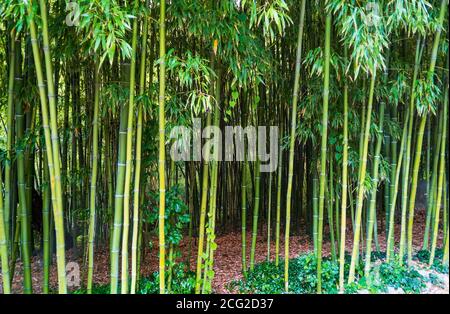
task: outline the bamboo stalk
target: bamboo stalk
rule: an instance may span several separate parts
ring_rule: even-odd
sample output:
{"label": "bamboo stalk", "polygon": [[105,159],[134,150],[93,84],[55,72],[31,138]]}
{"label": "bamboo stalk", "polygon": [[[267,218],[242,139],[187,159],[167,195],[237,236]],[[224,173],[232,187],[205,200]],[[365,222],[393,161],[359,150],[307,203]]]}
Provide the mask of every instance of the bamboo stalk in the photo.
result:
{"label": "bamboo stalk", "polygon": [[[129,290],[129,283],[128,279],[129,275],[128,258],[129,221],[130,219],[130,201],[131,179],[133,160],[133,131],[135,100],[136,65],[137,36],[138,28],[137,18],[134,19],[132,29],[133,29],[132,42],[131,61],[129,85],[128,119],[127,124],[126,153],[126,163],[124,189],[123,222],[121,266],[121,294],[128,294]],[[139,0],[135,0],[134,7],[136,11],[139,5]]]}
{"label": "bamboo stalk", "polygon": [[295,76],[294,83],[293,98],[291,118],[290,143],[288,173],[288,181],[286,199],[286,208],[285,253],[284,281],[285,285],[285,291],[289,291],[289,244],[291,216],[292,186],[294,171],[294,165],[295,143],[297,123],[297,107],[299,95],[301,62],[302,62],[302,52],[303,38],[305,14],[306,0],[302,0],[301,4],[300,19],[299,25],[297,46]]}
{"label": "bamboo stalk", "polygon": [[53,78],[49,48],[46,6],[44,2],[41,0],[40,4],[42,19],[44,47],[44,51],[46,63],[47,82],[49,86],[49,91],[48,100],[50,104],[50,120],[49,117],[49,110],[47,102],[46,86],[44,81],[39,49],[37,42],[37,32],[30,3],[27,7],[27,12],[30,17],[29,23],[31,42],[41,105],[42,123],[44,130],[45,143],[47,150],[47,158],[50,176],[50,181],[52,200],[52,206],[54,215],[57,246],[56,254],[57,256],[59,294],[67,294],[65,267],[65,247],[61,186],[61,181],[59,155],[59,142],[56,123],[56,105],[54,102],[55,95],[54,93]]}
{"label": "bamboo stalk", "polygon": [[[344,77],[344,116],[343,139],[343,150],[342,173],[342,181],[341,222],[340,239],[339,262],[339,288],[340,294],[344,292],[345,253],[346,233],[347,219],[347,205],[348,183],[348,149],[349,145],[348,132],[348,80]],[[345,46],[345,56],[347,56],[347,49]]]}
{"label": "bamboo stalk", "polygon": [[[23,264],[23,278],[24,294],[32,294],[31,255],[30,230],[29,226],[31,223],[28,213],[26,194],[25,169],[25,154],[26,144],[24,141],[25,132],[24,134],[25,126],[23,105],[22,101],[15,101],[15,111],[17,146],[16,151],[17,173],[17,179],[19,202],[19,212],[21,223],[20,225],[21,229],[20,235],[21,241],[21,256]],[[20,72],[20,49],[17,51],[19,55],[17,59],[16,80],[15,88],[18,93],[20,92],[22,78]],[[20,40],[17,46],[20,47]]]}
{"label": "bamboo stalk", "polygon": [[[246,236],[247,230],[247,189],[248,165],[246,155],[242,167],[241,193],[241,211],[242,209],[241,218],[241,228],[242,250],[242,271],[245,278],[247,277],[247,264],[246,260],[247,252]],[[245,156],[245,150],[244,153]]]}
{"label": "bamboo stalk", "polygon": [[[278,153],[279,156],[278,161],[278,168],[277,197],[276,219],[275,236],[275,264],[278,268],[279,262],[280,239],[281,210],[282,184],[282,177],[283,173],[282,169],[283,159],[283,152],[282,145],[280,143]],[[281,139],[283,135],[283,130],[281,126]]]}
{"label": "bamboo stalk", "polygon": [[126,149],[127,109],[127,104],[123,104],[121,109],[120,116],[119,145],[117,164],[116,179],[114,202],[114,219],[112,240],[111,253],[111,294],[118,294],[119,270],[119,257],[123,218],[124,190],[124,186]]}
{"label": "bamboo stalk", "polygon": [[332,18],[331,13],[328,13],[326,18],[325,37],[324,64],[324,79],[323,96],[322,129],[321,146],[320,177],[319,198],[318,227],[317,250],[317,293],[322,293],[322,262],[323,228],[323,221],[326,183],[327,144],[328,136],[328,114],[330,83],[330,65],[331,43],[331,30]]}
{"label": "bamboo stalk", "polygon": [[91,295],[92,291],[94,264],[94,247],[96,216],[96,201],[97,181],[98,165],[99,153],[98,149],[99,143],[99,105],[100,83],[100,67],[97,61],[95,62],[94,75],[94,82],[95,86],[94,97],[94,112],[92,124],[93,131],[92,138],[92,160],[90,190],[90,195],[89,193],[90,201],[89,205],[90,211],[88,239],[88,268],[87,289],[87,293]]}
{"label": "bamboo stalk", "polygon": [[16,50],[15,46],[16,40],[16,32],[14,28],[10,34],[10,57],[9,64],[8,87],[7,117],[7,142],[6,146],[7,160],[5,164],[5,187],[4,212],[5,234],[5,239],[9,251],[11,246],[10,240],[11,236],[10,228],[11,218],[11,203],[12,193],[11,184],[12,178],[11,173],[13,161],[12,158],[12,150],[14,131],[13,127],[14,125],[14,83],[16,63]]}
{"label": "bamboo stalk", "polygon": [[[141,101],[138,105],[138,111],[136,135],[136,158],[134,184],[133,207],[133,220],[132,243],[131,280],[130,294],[135,294],[137,286],[137,257],[139,229],[140,216],[139,214],[140,186],[141,182],[142,146],[143,113],[143,106]],[[145,91],[146,69],[147,42],[148,32],[148,18],[144,15],[143,32],[141,50],[140,72],[139,91],[139,95],[143,95]]]}
{"label": "bamboo stalk", "polygon": [[253,208],[252,235],[250,255],[250,271],[253,271],[255,266],[255,257],[257,237],[258,225],[259,214],[260,196],[260,184],[261,180],[260,173],[260,162],[258,157],[254,167],[255,183],[255,188]]}
{"label": "bamboo stalk", "polygon": [[[409,206],[408,238],[408,264],[412,264],[413,236],[414,212],[418,178],[421,158],[421,153],[423,140],[427,117],[427,112],[424,112],[421,121],[418,134],[413,172],[411,192]],[[429,68],[427,75],[428,84],[433,84],[435,68],[436,64],[440,39],[443,24],[447,10],[448,0],[442,0],[440,9],[440,13],[433,46]],[[442,161],[445,157],[445,148],[447,120],[446,118],[444,120],[443,135],[443,144],[441,150],[441,157],[443,153]],[[440,198],[439,189],[443,187],[441,186],[443,178],[439,178],[440,182],[438,184],[437,202],[436,221],[438,221],[440,204]],[[447,117],[448,95],[448,87],[446,91],[446,96],[444,100],[444,116]],[[430,256],[430,265],[433,259]],[[432,245],[432,256],[434,254]],[[442,170],[440,165],[440,171]],[[437,230],[435,230],[436,235]],[[434,240],[433,245],[435,245]]]}
{"label": "bamboo stalk", "polygon": [[271,249],[271,215],[272,207],[271,209],[272,197],[272,184],[273,178],[272,173],[270,173],[269,178],[268,198],[267,218],[267,259],[268,263],[270,261]]}
{"label": "bamboo stalk", "polygon": [[[50,236],[51,230],[50,227],[50,223],[51,219],[50,215],[51,197],[51,193],[49,183],[50,178],[48,168],[44,166],[43,181],[43,240],[43,294],[49,294],[50,266],[51,253]],[[43,146],[43,151],[44,165],[47,164],[47,156],[45,151],[46,149],[45,144],[41,146]]]}
{"label": "bamboo stalk", "polygon": [[[5,212],[4,211],[3,194],[0,189],[0,255],[2,275],[3,291],[4,294],[11,294],[11,281],[9,269],[8,249],[6,232],[4,216]],[[0,187],[3,185],[2,180],[2,167],[0,167]]]}
{"label": "bamboo stalk", "polygon": [[160,57],[159,90],[159,165],[158,169],[159,175],[159,188],[160,192],[159,201],[159,223],[158,227],[159,231],[159,271],[160,291],[161,295],[165,293],[165,237],[164,231],[165,221],[164,217],[165,215],[165,163],[166,159],[165,154],[165,110],[166,68],[166,42],[165,44],[166,34],[165,18],[166,10],[166,0],[161,0],[160,5],[160,21],[159,25],[160,29],[160,36],[159,40],[160,44]]}
{"label": "bamboo stalk", "polygon": [[355,214],[355,229],[353,243],[352,257],[350,267],[348,282],[353,283],[355,279],[355,273],[357,261],[359,257],[359,249],[361,233],[361,224],[364,195],[364,184],[366,176],[368,148],[370,132],[372,110],[374,97],[374,93],[376,78],[376,65],[372,70],[368,104],[367,109],[366,123],[364,131],[364,136],[362,156],[362,163],[360,166],[360,176],[358,184],[358,196],[356,202],[357,206]]}
{"label": "bamboo stalk", "polygon": [[[205,231],[205,225],[206,215],[208,183],[209,163],[209,152],[207,149],[205,157],[204,155],[203,167],[202,190],[201,204],[200,213],[199,234],[198,243],[197,264],[196,269],[196,278],[195,293],[198,294],[201,292],[200,290],[202,270],[203,249],[204,245]],[[211,112],[208,112],[207,117],[207,126],[211,125]]]}
{"label": "bamboo stalk", "polygon": [[[214,150],[214,155],[212,156],[211,169],[211,180],[210,199],[208,217],[207,240],[207,251],[206,249],[207,258],[205,264],[204,278],[205,278],[203,286],[202,293],[210,293],[212,289],[212,281],[214,277],[214,252],[217,246],[215,242],[216,211],[217,205],[217,194],[218,174],[219,152],[220,148],[219,146],[220,142],[215,137]],[[221,93],[220,86],[220,72],[218,79],[213,81],[215,93],[215,98],[217,105],[215,109],[213,126],[220,127],[220,94]]]}
{"label": "bamboo stalk", "polygon": [[385,102],[382,102],[380,107],[379,118],[379,124],[377,133],[377,141],[375,151],[374,163],[373,168],[373,186],[371,192],[370,206],[368,228],[366,243],[365,268],[365,276],[368,280],[370,276],[372,244],[373,237],[376,218],[376,205],[377,193],[379,181],[379,168],[381,156],[380,157],[383,140],[384,115],[385,107]]}

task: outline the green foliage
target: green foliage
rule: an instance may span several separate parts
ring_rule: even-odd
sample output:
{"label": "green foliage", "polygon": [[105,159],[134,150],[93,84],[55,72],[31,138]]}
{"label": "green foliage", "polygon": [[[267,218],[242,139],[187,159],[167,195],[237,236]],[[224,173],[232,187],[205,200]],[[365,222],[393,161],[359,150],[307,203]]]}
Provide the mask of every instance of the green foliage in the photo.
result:
{"label": "green foliage", "polygon": [[[241,293],[249,293],[249,292],[265,294],[278,294],[283,292],[283,279],[284,273],[282,267],[278,267],[273,263],[267,261],[256,265],[253,271],[249,272],[246,279],[232,282],[229,287],[231,291],[232,290],[236,289]],[[284,263],[280,263],[281,265]]]}
{"label": "green foliage", "polygon": [[[92,288],[92,294],[110,294],[110,284],[102,285],[94,284]],[[87,294],[87,290],[85,288],[81,288],[72,292],[72,294]],[[120,284],[119,286],[119,291],[120,289]]]}
{"label": "green foliage", "polygon": [[100,99],[103,107],[106,108],[101,112],[105,117],[107,113],[111,113],[112,115],[116,115],[120,110],[121,106],[128,100],[129,96],[129,88],[117,83],[109,83],[104,86],[100,95]]}
{"label": "green foliage", "polygon": [[447,274],[449,274],[449,266],[447,265],[442,264],[442,263],[435,260],[434,265],[433,263],[432,269],[440,273]]}
{"label": "green foliage", "polygon": [[379,251],[375,251],[371,253],[371,261],[374,262],[378,261],[379,260],[384,260],[386,257],[386,252]]}
{"label": "green foliage", "polygon": [[445,283],[444,282],[440,277],[433,273],[430,273],[429,276],[429,282],[432,284],[441,288],[443,288],[445,287]]}
{"label": "green foliage", "polygon": [[[242,293],[280,294],[284,292],[284,266],[277,267],[274,262],[265,262],[256,265],[254,271],[249,273],[246,280],[241,280],[230,283],[229,289],[236,289]],[[307,254],[291,260],[289,264],[289,292],[296,294],[311,294],[316,292],[317,280],[317,262],[314,254]],[[322,285],[324,293],[337,293],[339,280],[339,267],[337,263],[333,263],[330,259],[324,258],[322,265]],[[281,261],[280,265],[285,265]]]}
{"label": "green foliage", "polygon": [[[29,5],[28,1],[18,0],[2,0],[0,4],[0,20],[6,20],[10,19],[15,22],[14,28],[17,33],[21,33],[27,26],[27,20],[31,17],[28,15],[27,17],[27,12]],[[37,7],[37,0],[34,4],[34,6],[32,2],[30,11],[32,16],[36,15]]]}
{"label": "green foliage", "polygon": [[[171,288],[171,293],[176,294],[193,294],[195,291],[195,273],[189,270],[185,264],[179,263],[174,266],[173,269]],[[159,272],[154,272],[150,278],[143,278],[140,283],[140,286],[138,290],[139,294],[159,294]]]}
{"label": "green foliage", "polygon": [[275,28],[277,29],[279,34],[282,35],[287,25],[292,23],[292,21],[288,14],[289,9],[288,6],[284,0],[276,0],[260,2],[254,1],[242,0],[241,5],[243,7],[248,6],[251,12],[250,21],[250,27],[254,27],[262,25],[265,36],[269,37],[272,42],[275,37],[275,32],[273,29],[273,24],[275,24]]}
{"label": "green foliage", "polygon": [[344,41],[351,49],[351,59],[354,65],[355,77],[357,77],[361,69],[367,73],[374,73],[379,69],[385,69],[385,59],[383,53],[384,49],[388,47],[388,39],[382,18],[381,12],[377,12],[376,7],[368,6],[366,2],[362,2],[354,0],[335,0],[331,1],[327,1],[327,9],[333,12],[336,17],[336,23],[341,30],[341,35]]}
{"label": "green foliage", "polygon": [[384,263],[380,265],[379,270],[380,279],[385,285],[393,287],[397,289],[401,288],[407,293],[420,293],[423,288],[425,288],[425,279],[417,270],[412,267],[405,266],[401,266],[397,261],[390,263]]}
{"label": "green foliage", "polygon": [[[186,107],[186,105],[189,105],[193,115],[197,116],[202,112],[211,111],[214,104],[213,97],[209,94],[211,79],[215,77],[216,75],[208,65],[209,64],[208,60],[202,58],[198,55],[193,55],[189,50],[181,57],[174,55],[174,51],[172,48],[165,57],[167,66],[168,73],[177,77],[182,87],[188,89],[187,98],[179,102],[178,101],[178,106]],[[161,64],[161,60],[156,60],[155,65]]]}
{"label": "green foliage", "polygon": [[400,29],[404,29],[413,34],[418,33],[425,35],[430,25],[431,21],[429,12],[432,7],[428,1],[424,0],[410,0],[406,1],[400,0],[389,0],[386,9],[387,23],[388,27],[392,32]]}
{"label": "green foliage", "polygon": [[[426,286],[426,282],[433,280],[424,277],[413,267],[401,266],[399,262],[384,263],[385,252],[372,252],[372,262],[382,261],[379,264],[373,267],[368,281],[364,276],[364,265],[362,261],[356,268],[356,280],[354,283],[345,285],[345,294],[351,294],[358,293],[361,289],[366,289],[371,293],[387,292],[389,287],[396,289],[401,289],[406,293],[420,293]],[[284,293],[284,273],[283,266],[278,267],[272,262],[265,262],[256,265],[253,272],[248,273],[247,278],[231,282],[228,288],[232,291],[236,290],[240,293],[248,293],[275,294]],[[315,254],[308,254],[297,257],[291,260],[289,264],[289,292],[296,294],[311,294],[316,293],[317,278],[316,259]],[[332,262],[330,258],[324,258],[322,268],[322,281],[323,293],[332,294],[338,293],[339,275],[339,267],[338,263]],[[349,271],[351,256],[346,253],[344,271],[346,275]]]}
{"label": "green foliage", "polygon": [[[416,259],[422,263],[426,263],[429,261],[430,257],[430,251],[428,250],[421,250],[416,253],[415,258]],[[444,252],[440,249],[437,249],[435,255],[436,259],[438,259],[442,258],[442,253]]]}
{"label": "green foliage", "polygon": [[[430,268],[440,273],[447,274],[449,273],[449,269],[448,265],[443,265],[442,262],[444,252],[442,248],[438,248],[435,252],[435,259],[433,264]],[[415,256],[415,259],[422,263],[428,264],[430,259],[430,251],[426,250],[422,250],[418,252],[417,252]]]}
{"label": "green foliage", "polygon": [[[193,294],[195,291],[195,273],[189,270],[185,264],[181,263],[174,266],[173,271],[171,288],[171,292],[175,294]],[[155,272],[148,278],[142,278],[140,282],[139,287],[136,292],[139,294],[159,294],[159,272]],[[92,294],[110,294],[110,284],[102,285],[97,285],[92,286]],[[87,294],[87,290],[83,287],[72,292],[72,294]],[[119,282],[118,289],[118,293],[120,293],[120,288],[121,286]]]}
{"label": "green foliage", "polygon": [[441,96],[441,92],[438,85],[435,84],[435,80],[431,79],[432,80],[426,79],[421,79],[416,82],[415,88],[416,100],[415,104],[419,115],[427,114],[429,112],[436,114],[437,104],[436,106],[437,101]]}
{"label": "green foliage", "polygon": [[[189,223],[190,219],[187,206],[182,197],[183,193],[182,189],[178,186],[172,186],[166,193],[165,222],[166,220],[165,227],[166,241],[170,244],[178,245],[181,241],[183,228]],[[158,204],[156,203],[159,198],[159,193],[151,192],[148,205],[149,210],[145,211],[144,219],[151,224],[156,224],[158,220],[159,210]]]}
{"label": "green foliage", "polygon": [[[205,42],[205,49],[208,55],[213,51],[226,70],[225,75],[231,74],[232,86],[237,83],[241,86],[254,86],[259,82],[263,81],[266,73],[273,71],[269,65],[270,56],[264,48],[264,38],[257,32],[258,28],[254,29],[249,27],[250,21],[255,16],[248,8],[244,9],[236,6],[235,1],[214,1],[212,6],[195,0],[181,0],[171,3],[171,15],[175,18],[174,24],[188,30],[191,36]],[[286,22],[282,23],[280,18],[280,25],[287,24],[287,16],[279,5],[269,6],[262,10],[256,11],[256,19],[261,14],[268,13],[269,27],[276,23],[274,15],[286,17]],[[283,0],[270,1],[282,4]],[[249,2],[249,6],[254,5]],[[275,9],[278,13],[273,13]]]}
{"label": "green foliage", "polygon": [[126,40],[126,32],[131,30],[130,23],[130,19],[135,18],[134,16],[129,14],[123,10],[122,6],[118,5],[115,0],[81,0],[79,4],[79,10],[80,24],[78,30],[83,32],[84,43],[86,43],[89,51],[100,55],[100,64],[102,64],[107,57],[112,65],[116,53],[123,57],[128,58],[131,56],[131,47]]}

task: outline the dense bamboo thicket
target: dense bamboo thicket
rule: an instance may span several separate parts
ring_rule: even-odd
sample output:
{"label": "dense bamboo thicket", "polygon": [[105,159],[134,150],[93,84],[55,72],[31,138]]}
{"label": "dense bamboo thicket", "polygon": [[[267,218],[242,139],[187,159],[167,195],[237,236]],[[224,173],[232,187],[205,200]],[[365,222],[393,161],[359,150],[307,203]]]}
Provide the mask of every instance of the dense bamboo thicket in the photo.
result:
{"label": "dense bamboo thicket", "polygon": [[[1,291],[5,293],[69,293],[75,289],[65,270],[69,262],[78,261],[81,292],[95,293],[99,268],[108,268],[107,293],[140,293],[145,282],[159,293],[177,293],[188,283],[190,293],[214,293],[220,237],[236,233],[242,280],[252,280],[262,261],[281,271],[282,291],[293,292],[299,277],[292,258],[312,252],[314,293],[329,292],[329,263],[337,268],[336,291],[343,293],[357,285],[376,286],[373,271],[378,257],[383,265],[416,266],[418,256],[425,256],[428,267],[448,267],[449,224],[448,157],[448,0],[222,0],[2,0],[0,4],[0,223]],[[151,280],[142,270],[151,255],[159,261]],[[293,252],[293,240],[306,239],[308,249]],[[56,268],[56,284],[51,284],[51,267]],[[36,287],[36,268],[42,275]],[[267,126],[264,134],[257,126]],[[13,286],[19,280],[23,287]]]}

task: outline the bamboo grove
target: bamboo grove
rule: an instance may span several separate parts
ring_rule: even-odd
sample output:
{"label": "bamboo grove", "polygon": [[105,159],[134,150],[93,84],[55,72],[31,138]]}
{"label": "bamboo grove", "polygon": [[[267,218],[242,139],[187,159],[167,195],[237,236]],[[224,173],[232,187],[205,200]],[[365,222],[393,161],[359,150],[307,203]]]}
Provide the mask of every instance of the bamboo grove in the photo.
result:
{"label": "bamboo grove", "polygon": [[[237,232],[241,253],[237,257],[243,278],[249,277],[259,262],[258,248],[263,245],[266,259],[284,270],[284,290],[289,293],[292,282],[289,272],[293,237],[306,237],[310,245],[304,250],[314,252],[317,276],[316,293],[323,293],[322,262],[327,256],[339,265],[339,292],[362,277],[370,280],[373,253],[385,252],[385,263],[395,260],[409,266],[418,250],[429,251],[428,265],[434,265],[438,248],[444,251],[441,263],[448,266],[449,225],[448,220],[448,0],[300,0],[77,0],[2,0],[0,4],[0,120],[0,244],[2,292],[14,294],[13,280],[19,275],[24,293],[69,293],[72,287],[65,269],[72,260],[81,260],[81,285],[92,294],[99,263],[108,263],[110,293],[135,294],[143,278],[142,269],[149,253],[158,259],[158,289],[160,294],[175,292],[176,266],[183,261],[194,274],[194,293],[213,293],[219,237]],[[242,161],[222,161],[219,156],[227,147],[222,137],[211,131],[199,139],[202,158],[178,162],[171,157],[174,127],[193,128],[198,121],[202,127],[214,126],[225,132],[226,126],[278,126],[276,171],[264,172],[261,151],[254,159],[249,154],[251,141],[247,139]],[[39,290],[33,283],[36,255],[41,259]],[[51,267],[56,268],[57,283],[51,284]],[[364,273],[356,271],[359,264],[364,263]]]}

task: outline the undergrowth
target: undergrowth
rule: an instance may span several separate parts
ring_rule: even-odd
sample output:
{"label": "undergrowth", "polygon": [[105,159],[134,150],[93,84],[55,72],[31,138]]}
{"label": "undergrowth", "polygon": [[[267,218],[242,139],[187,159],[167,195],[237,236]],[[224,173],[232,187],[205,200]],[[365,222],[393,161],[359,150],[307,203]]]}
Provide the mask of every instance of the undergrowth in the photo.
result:
{"label": "undergrowth", "polygon": [[[394,289],[409,294],[422,292],[428,282],[439,287],[443,287],[443,282],[436,273],[431,273],[427,276],[423,276],[415,267],[407,266],[406,263],[400,264],[398,255],[391,263],[384,263],[385,253],[375,251],[372,255],[372,269],[368,279],[364,277],[364,261],[360,260],[357,266],[355,275],[356,279],[354,283],[345,285],[345,294],[353,294],[365,290],[371,293],[385,293],[390,292]],[[252,272],[248,272],[247,278],[233,281],[226,287],[232,292],[264,294],[279,294],[284,293],[284,262],[282,259],[277,267],[274,262],[264,262],[257,264]],[[289,265],[289,293],[298,294],[316,294],[317,280],[317,262],[314,254],[306,254],[290,260]],[[179,263],[174,266],[170,285],[166,284],[172,294],[193,294],[195,289],[195,273],[189,270],[185,264]],[[339,276],[339,263],[326,256],[322,262],[322,288],[324,294],[338,294]],[[159,294],[159,272],[154,272],[150,277],[141,279],[136,294]],[[443,249],[438,249],[436,253],[436,261],[431,268],[439,273],[448,274],[448,266],[442,266]],[[110,284],[107,285],[94,285],[92,294],[110,294]],[[429,259],[429,251],[420,251],[414,256],[417,261],[426,264]],[[349,272],[351,256],[346,253],[345,260],[345,276]],[[86,289],[78,289],[72,293],[79,294],[86,294]]]}
{"label": "undergrowth", "polygon": [[[399,290],[409,294],[422,292],[428,282],[435,283],[439,281],[437,275],[424,276],[420,274],[416,268],[400,264],[398,257],[390,263],[384,263],[385,254],[381,252],[373,252],[372,259],[373,265],[368,279],[364,277],[364,265],[362,260],[356,267],[356,279],[354,283],[345,285],[345,293],[350,294],[357,293],[362,290],[366,290],[370,293],[380,293],[393,292],[389,288]],[[274,262],[267,261],[256,265],[254,270],[248,273],[246,278],[233,281],[228,286],[228,290],[243,293],[276,294],[284,293],[284,260],[277,267]],[[314,254],[306,254],[290,260],[289,265],[289,293],[298,294],[316,294],[317,278],[317,264]],[[324,258],[322,264],[322,292],[328,294],[338,294],[339,276],[339,263],[328,258]],[[345,263],[345,271],[346,277],[349,271],[351,257],[346,254]]]}
{"label": "undergrowth", "polygon": [[[444,265],[442,262],[443,256],[444,253],[442,248],[438,248],[435,252],[435,257],[434,262],[430,269],[432,269],[440,273],[447,274],[449,274],[449,269],[448,265]],[[422,250],[418,252],[417,252],[415,256],[415,259],[422,263],[427,264],[429,263],[430,255],[430,251],[426,250]]]}
{"label": "undergrowth", "polygon": [[[195,291],[195,273],[187,269],[186,265],[182,263],[174,265],[172,279],[170,286],[170,293],[175,294],[193,294]],[[138,294],[159,294],[159,272],[154,272],[149,278],[143,277],[139,283],[139,287],[136,292]],[[93,285],[92,294],[110,294],[110,283],[105,285]],[[72,292],[74,294],[87,294],[87,290],[85,288],[81,288]],[[119,283],[118,293],[120,293],[121,284]],[[166,287],[169,288],[169,286],[166,282]]]}
{"label": "undergrowth", "polygon": [[[244,293],[279,294],[284,292],[284,261],[280,261],[280,266],[277,267],[274,262],[264,262],[256,265],[254,270],[248,274],[246,279],[231,282],[228,287],[231,291],[236,291]],[[306,254],[290,260],[289,267],[289,293],[300,294],[312,294],[316,292],[317,282],[317,262],[314,254]],[[338,292],[339,275],[339,264],[333,261],[329,258],[323,258],[322,263],[322,289],[324,293],[330,294],[334,294]],[[363,264],[357,265],[356,274],[359,278],[363,272]],[[348,272],[349,268],[350,256],[346,255],[345,271]],[[350,292],[354,291],[353,284],[347,287]]]}

